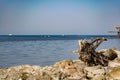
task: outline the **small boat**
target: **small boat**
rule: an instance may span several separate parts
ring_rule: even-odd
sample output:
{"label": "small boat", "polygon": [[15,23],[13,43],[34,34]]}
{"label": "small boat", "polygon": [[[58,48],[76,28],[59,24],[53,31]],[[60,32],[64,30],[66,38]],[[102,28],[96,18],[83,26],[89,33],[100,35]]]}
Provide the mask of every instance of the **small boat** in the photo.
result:
{"label": "small boat", "polygon": [[10,36],[12,36],[12,34],[7,34]]}

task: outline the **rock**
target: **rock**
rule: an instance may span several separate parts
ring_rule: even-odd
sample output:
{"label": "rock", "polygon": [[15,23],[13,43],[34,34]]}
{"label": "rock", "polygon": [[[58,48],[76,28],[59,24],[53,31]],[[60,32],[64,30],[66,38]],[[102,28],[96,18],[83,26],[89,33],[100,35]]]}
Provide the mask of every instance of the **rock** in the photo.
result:
{"label": "rock", "polygon": [[120,67],[116,67],[112,69],[112,71],[107,74],[107,78],[113,80],[120,80]]}
{"label": "rock", "polygon": [[72,53],[77,54],[79,54],[79,50],[73,50]]}
{"label": "rock", "polygon": [[7,70],[5,69],[0,69],[0,80],[3,80],[1,79],[5,80],[7,77]]}
{"label": "rock", "polygon": [[71,66],[69,66],[65,68],[66,72],[70,73],[68,74],[72,74],[76,72],[77,72],[77,68],[73,65]]}
{"label": "rock", "polygon": [[64,68],[69,66],[73,64],[73,61],[71,60],[65,60],[55,63],[54,67],[56,68],[60,68],[64,69]]}
{"label": "rock", "polygon": [[108,65],[110,67],[119,67],[120,66],[120,62],[114,61],[110,61]]}
{"label": "rock", "polygon": [[120,58],[120,51],[115,50],[115,52],[117,53],[119,60]]}
{"label": "rock", "polygon": [[106,77],[103,75],[97,75],[93,77],[92,80],[106,80]]}
{"label": "rock", "polygon": [[117,53],[113,50],[115,49],[110,49],[101,51],[98,52],[109,58],[109,60],[113,60],[117,57]]}
{"label": "rock", "polygon": [[77,61],[78,60],[75,61],[69,60],[66,60],[58,62],[54,65],[54,67],[59,69],[59,70],[70,77],[67,78],[75,80],[78,79],[80,79],[85,76],[83,73],[83,67],[84,66],[80,65],[84,63],[79,60]]}
{"label": "rock", "polygon": [[100,66],[96,66],[92,67],[85,67],[85,69],[84,69],[87,74],[87,77],[90,79],[92,79],[96,76],[104,76],[104,75],[106,72],[104,67]]}

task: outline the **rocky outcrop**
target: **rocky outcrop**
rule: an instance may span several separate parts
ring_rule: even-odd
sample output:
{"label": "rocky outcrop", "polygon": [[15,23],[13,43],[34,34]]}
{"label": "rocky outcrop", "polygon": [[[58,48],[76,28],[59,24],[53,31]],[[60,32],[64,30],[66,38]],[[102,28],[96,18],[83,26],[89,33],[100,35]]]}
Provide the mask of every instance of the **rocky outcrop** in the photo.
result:
{"label": "rocky outcrop", "polygon": [[[117,54],[117,58],[113,59],[115,60],[110,60],[108,64],[108,66],[96,65],[98,66],[90,66],[86,65],[83,61],[79,60],[65,60],[58,62],[57,61],[54,65],[50,66],[47,66],[43,67],[32,65],[34,66],[28,65],[21,65],[8,68],[6,68],[0,69],[0,80],[120,80],[120,52],[116,50],[112,49],[114,52],[114,54]],[[112,50],[109,51],[104,49],[105,50],[99,50],[99,52],[105,52],[105,55]]]}

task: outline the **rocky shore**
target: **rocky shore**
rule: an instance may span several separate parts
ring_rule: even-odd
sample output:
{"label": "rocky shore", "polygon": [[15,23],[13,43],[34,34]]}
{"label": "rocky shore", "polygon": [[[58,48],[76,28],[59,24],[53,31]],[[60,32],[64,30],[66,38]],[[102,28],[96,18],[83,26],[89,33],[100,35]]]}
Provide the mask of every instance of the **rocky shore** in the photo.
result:
{"label": "rocky shore", "polygon": [[[6,68],[4,68],[0,69],[0,80],[120,80],[120,52],[116,50],[113,50],[117,53],[118,57],[113,60],[109,61],[108,66],[104,66],[106,67],[100,65],[94,66],[87,66],[83,61],[79,60],[65,60],[58,62],[51,66],[39,67],[41,66],[31,65],[33,66],[29,65],[22,65]],[[102,51],[107,51],[105,50],[99,50]]]}

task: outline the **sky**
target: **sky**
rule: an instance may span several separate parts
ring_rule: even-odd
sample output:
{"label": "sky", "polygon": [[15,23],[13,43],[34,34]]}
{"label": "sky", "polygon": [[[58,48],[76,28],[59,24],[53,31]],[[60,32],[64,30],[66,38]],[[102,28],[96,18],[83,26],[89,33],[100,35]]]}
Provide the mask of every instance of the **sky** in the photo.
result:
{"label": "sky", "polygon": [[46,34],[55,35],[63,34],[70,35],[106,35],[111,34],[107,32],[110,31],[115,31],[114,26],[119,26],[120,24],[120,0],[0,0],[0,35],[12,34],[19,35],[42,35]]}

